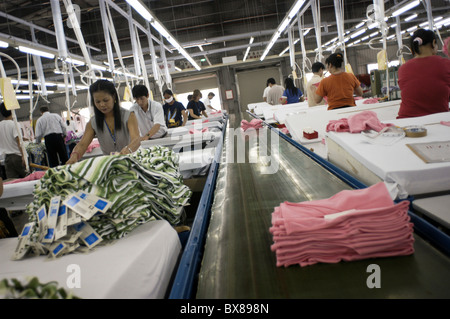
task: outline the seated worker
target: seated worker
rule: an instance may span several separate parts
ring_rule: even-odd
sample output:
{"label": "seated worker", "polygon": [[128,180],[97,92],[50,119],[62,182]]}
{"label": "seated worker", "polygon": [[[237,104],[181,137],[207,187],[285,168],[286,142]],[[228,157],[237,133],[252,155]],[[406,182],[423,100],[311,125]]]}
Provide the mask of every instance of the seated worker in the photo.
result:
{"label": "seated worker", "polygon": [[131,108],[130,111],[134,112],[138,121],[139,130],[141,135],[141,140],[146,140],[164,137],[167,133],[167,127],[165,122],[163,109],[161,103],[153,101],[149,98],[149,92],[146,86],[142,85],[135,85],[132,90],[132,95],[136,102]]}
{"label": "seated worker", "polygon": [[419,29],[415,31],[410,40],[410,47],[414,57],[401,65],[398,71],[398,82],[401,93],[401,101],[398,118],[405,118],[422,116],[435,113],[445,112],[449,112],[450,80],[450,60],[437,55],[438,46],[434,32],[430,30]]}
{"label": "seated worker", "polygon": [[192,98],[189,102],[186,108],[189,112],[188,117],[189,120],[200,119],[202,118],[201,115],[205,116],[203,117],[208,117],[206,111],[206,109],[202,102],[200,102],[200,99],[202,95],[200,91],[196,89],[197,90],[194,90]]}
{"label": "seated worker", "polygon": [[166,122],[166,126],[169,128],[184,126],[186,124],[188,117],[186,110],[180,102],[176,101],[171,90],[167,89],[163,93],[165,104],[163,105],[164,117]]}
{"label": "seated worker", "polygon": [[94,115],[87,124],[85,130],[83,137],[73,150],[69,159],[66,164],[73,164],[81,159],[94,137],[97,137],[102,151],[105,156],[113,153],[128,154],[137,150],[140,146],[141,137],[139,133],[138,122],[134,113],[120,107],[118,94],[113,83],[107,80],[98,80],[90,86],[89,90],[94,108]]}
{"label": "seated worker", "polygon": [[291,104],[301,102],[305,101],[304,100],[303,94],[302,92],[299,88],[295,87],[294,81],[292,78],[288,77],[285,80],[285,89],[282,96],[281,100],[281,104]]}
{"label": "seated worker", "polygon": [[315,99],[316,103],[320,103],[325,95],[328,99],[328,110],[347,107],[356,106],[356,105],[353,95],[361,96],[363,95],[363,91],[357,78],[351,73],[345,72],[343,64],[344,60],[341,53],[333,53],[326,59],[325,63],[330,74],[330,76],[321,80],[317,90]]}
{"label": "seated worker", "polygon": [[316,91],[319,83],[320,83],[323,78],[325,67],[323,63],[319,62],[315,62],[314,64],[313,62],[311,69],[313,73],[313,75],[311,79],[307,82],[306,89],[308,105],[309,107],[321,105],[325,105],[326,103],[324,99],[322,99],[320,103],[316,103]]}

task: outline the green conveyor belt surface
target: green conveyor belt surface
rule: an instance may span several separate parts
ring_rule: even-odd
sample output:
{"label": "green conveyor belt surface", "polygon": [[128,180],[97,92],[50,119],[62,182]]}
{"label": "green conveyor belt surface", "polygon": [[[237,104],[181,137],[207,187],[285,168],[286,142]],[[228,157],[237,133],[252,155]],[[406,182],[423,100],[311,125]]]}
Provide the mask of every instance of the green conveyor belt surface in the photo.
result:
{"label": "green conveyor belt surface", "polygon": [[[267,174],[270,163],[252,163],[247,154],[257,153],[261,145],[250,136],[243,137],[236,133],[234,139],[246,140],[246,159],[244,163],[231,162],[228,157],[240,147],[236,141],[233,146],[230,141],[233,128],[239,128],[240,118],[231,115],[216,187],[203,258],[199,275],[196,298],[374,298],[450,298],[450,259],[415,234],[415,253],[410,256],[370,259],[332,264],[317,264],[305,267],[296,266],[284,267],[277,267],[275,253],[271,251],[272,236],[269,230],[271,226],[271,215],[275,207],[284,201],[298,202],[328,198],[340,191],[350,187],[286,141],[280,138],[276,147],[276,138],[269,140],[269,156],[279,164],[276,172]],[[380,288],[368,288],[367,279],[373,273],[367,269],[373,263],[380,267]],[[249,121],[248,115],[242,116]]]}

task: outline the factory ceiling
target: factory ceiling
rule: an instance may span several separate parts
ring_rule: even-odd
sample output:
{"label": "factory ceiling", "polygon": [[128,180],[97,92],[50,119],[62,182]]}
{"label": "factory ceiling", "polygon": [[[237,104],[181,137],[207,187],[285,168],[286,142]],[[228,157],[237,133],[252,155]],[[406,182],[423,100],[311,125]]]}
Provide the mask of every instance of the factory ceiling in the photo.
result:
{"label": "factory ceiling", "polygon": [[[137,61],[135,49],[141,51],[149,77],[153,76],[150,33],[156,60],[162,66],[164,55],[172,68],[172,74],[198,72],[188,60],[153,28],[142,16],[124,0],[64,0],[57,2],[61,12],[56,14],[52,0],[0,0],[0,41],[7,41],[10,45],[0,51],[12,58],[14,62],[2,55],[2,60],[7,77],[16,78],[19,67],[23,81],[29,76],[34,80],[38,79],[37,60],[17,49],[18,45],[30,43],[36,47],[51,51],[58,57],[61,51],[57,41],[58,21],[55,16],[61,17],[69,58],[83,58],[86,51],[93,63],[105,67],[108,62],[108,44],[113,57],[115,68],[124,67],[133,74]],[[261,63],[259,59],[271,38],[293,5],[295,0],[276,0],[272,1],[256,0],[198,0],[140,0],[171,34],[202,70],[208,70],[228,62],[242,63],[248,47],[247,64]],[[308,0],[303,7],[301,19],[293,19],[293,39],[299,39],[299,30],[306,34],[304,38],[304,47],[310,52],[317,48],[315,21],[320,21],[321,43],[325,44],[338,36],[335,3],[341,3],[345,30],[352,31],[362,22],[367,25],[368,9],[374,2],[370,0],[314,0],[319,5],[318,16],[313,20],[313,9]],[[60,58],[39,58],[46,81],[63,82],[63,76],[57,73],[64,68]],[[409,22],[404,21],[405,15],[401,16],[402,30],[427,21],[426,0],[407,14],[418,13],[417,18]],[[288,34],[284,31],[268,54],[267,61],[274,61],[288,45]],[[441,16],[445,19],[449,17],[450,0],[431,0],[433,17]],[[66,9],[69,4],[73,4],[80,26],[80,35],[72,26]],[[410,0],[384,0],[385,12],[390,12]],[[79,82],[87,66],[75,65],[75,81]],[[301,53],[300,42],[295,45],[296,54]],[[111,15],[102,15],[102,4]],[[448,30],[448,25],[439,30],[445,34]],[[105,38],[105,27],[111,30]],[[103,71],[102,76],[108,77],[107,71]],[[387,23],[393,23],[392,17]],[[389,34],[396,33],[392,29]]]}

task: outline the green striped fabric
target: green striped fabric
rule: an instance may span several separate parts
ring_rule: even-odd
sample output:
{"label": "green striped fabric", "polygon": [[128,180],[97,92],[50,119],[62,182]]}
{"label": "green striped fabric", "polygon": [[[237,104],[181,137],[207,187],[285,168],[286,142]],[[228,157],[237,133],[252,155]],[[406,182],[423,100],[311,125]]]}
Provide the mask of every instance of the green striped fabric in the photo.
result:
{"label": "green striped fabric", "polygon": [[32,222],[36,222],[35,232],[31,241],[37,242],[37,235],[39,231],[35,211],[44,204],[48,207],[53,196],[61,196],[61,202],[70,194],[82,190],[96,195],[113,203],[106,214],[93,216],[88,222],[104,240],[117,239],[124,237],[136,227],[149,221],[159,219],[167,220],[171,225],[180,224],[181,214],[180,206],[188,205],[192,192],[183,182],[182,176],[179,171],[178,155],[168,148],[156,145],[148,149],[140,149],[131,155],[115,155],[95,157],[70,165],[61,166],[49,169],[36,185],[34,191],[34,200],[26,208]]}

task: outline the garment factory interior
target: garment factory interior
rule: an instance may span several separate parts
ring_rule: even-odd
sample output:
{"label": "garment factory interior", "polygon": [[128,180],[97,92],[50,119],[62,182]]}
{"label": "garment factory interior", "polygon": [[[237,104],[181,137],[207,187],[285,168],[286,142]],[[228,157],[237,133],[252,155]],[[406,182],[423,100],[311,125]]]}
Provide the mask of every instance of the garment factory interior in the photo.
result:
{"label": "garment factory interior", "polygon": [[[28,173],[42,172],[39,179],[13,183],[6,177],[3,157],[0,172],[4,182],[0,205],[15,227],[18,235],[0,239],[0,281],[8,287],[8,281],[34,277],[41,283],[53,282],[71,296],[90,299],[362,299],[445,299],[450,297],[450,213],[450,152],[425,154],[422,146],[447,146],[450,141],[450,112],[397,119],[402,97],[398,82],[399,67],[414,57],[409,46],[412,35],[417,29],[434,29],[439,57],[449,59],[443,44],[450,36],[450,0],[277,0],[273,1],[153,0],[0,0],[0,52],[2,72],[2,97],[10,86],[20,107],[13,109],[13,121],[22,127],[20,138],[26,148]],[[183,134],[171,128],[165,138],[142,141],[136,156],[105,156],[98,147],[85,154],[78,163],[49,169],[45,146],[33,142],[34,130],[43,105],[66,120],[74,120],[79,140],[94,111],[88,87],[99,78],[114,82],[123,109],[130,109],[134,102],[130,88],[141,83],[150,90],[150,99],[164,105],[164,90],[172,89],[175,99],[186,107],[189,95],[198,88],[204,99],[212,91],[215,95],[211,100],[214,111],[205,119],[188,121]],[[40,233],[43,226],[37,221],[47,186],[60,190],[51,196],[69,196],[66,190],[99,192],[100,171],[115,184],[128,183],[137,189],[121,188],[109,212],[113,221],[128,214],[127,203],[113,211],[117,201],[128,203],[136,215],[145,204],[150,217],[129,220],[134,226],[114,237],[103,237],[103,243],[91,248],[85,241],[64,242],[63,254],[55,256],[52,249],[63,241],[29,244],[35,239],[21,231],[29,223]],[[308,107],[308,102],[269,105],[262,97],[269,77],[282,87],[290,76],[306,98],[306,83],[313,77],[312,63],[323,62],[334,52],[343,55],[345,72],[354,74],[364,93],[354,99],[356,107],[330,110],[325,106]],[[369,112],[383,128],[400,127],[401,134],[392,129],[368,136],[367,129],[356,133],[338,130],[338,121]],[[176,173],[162,173],[139,162],[144,156],[165,157],[165,165],[176,167]],[[170,210],[153,214],[160,197],[171,198]],[[427,128],[420,137],[406,134],[402,127]],[[69,265],[77,265],[82,273],[69,284]],[[323,231],[310,229],[315,210]],[[13,260],[22,244],[30,247],[27,254]],[[119,165],[135,165],[120,173],[111,167]],[[169,183],[168,195],[159,193]],[[401,223],[401,232],[393,226]]]}

